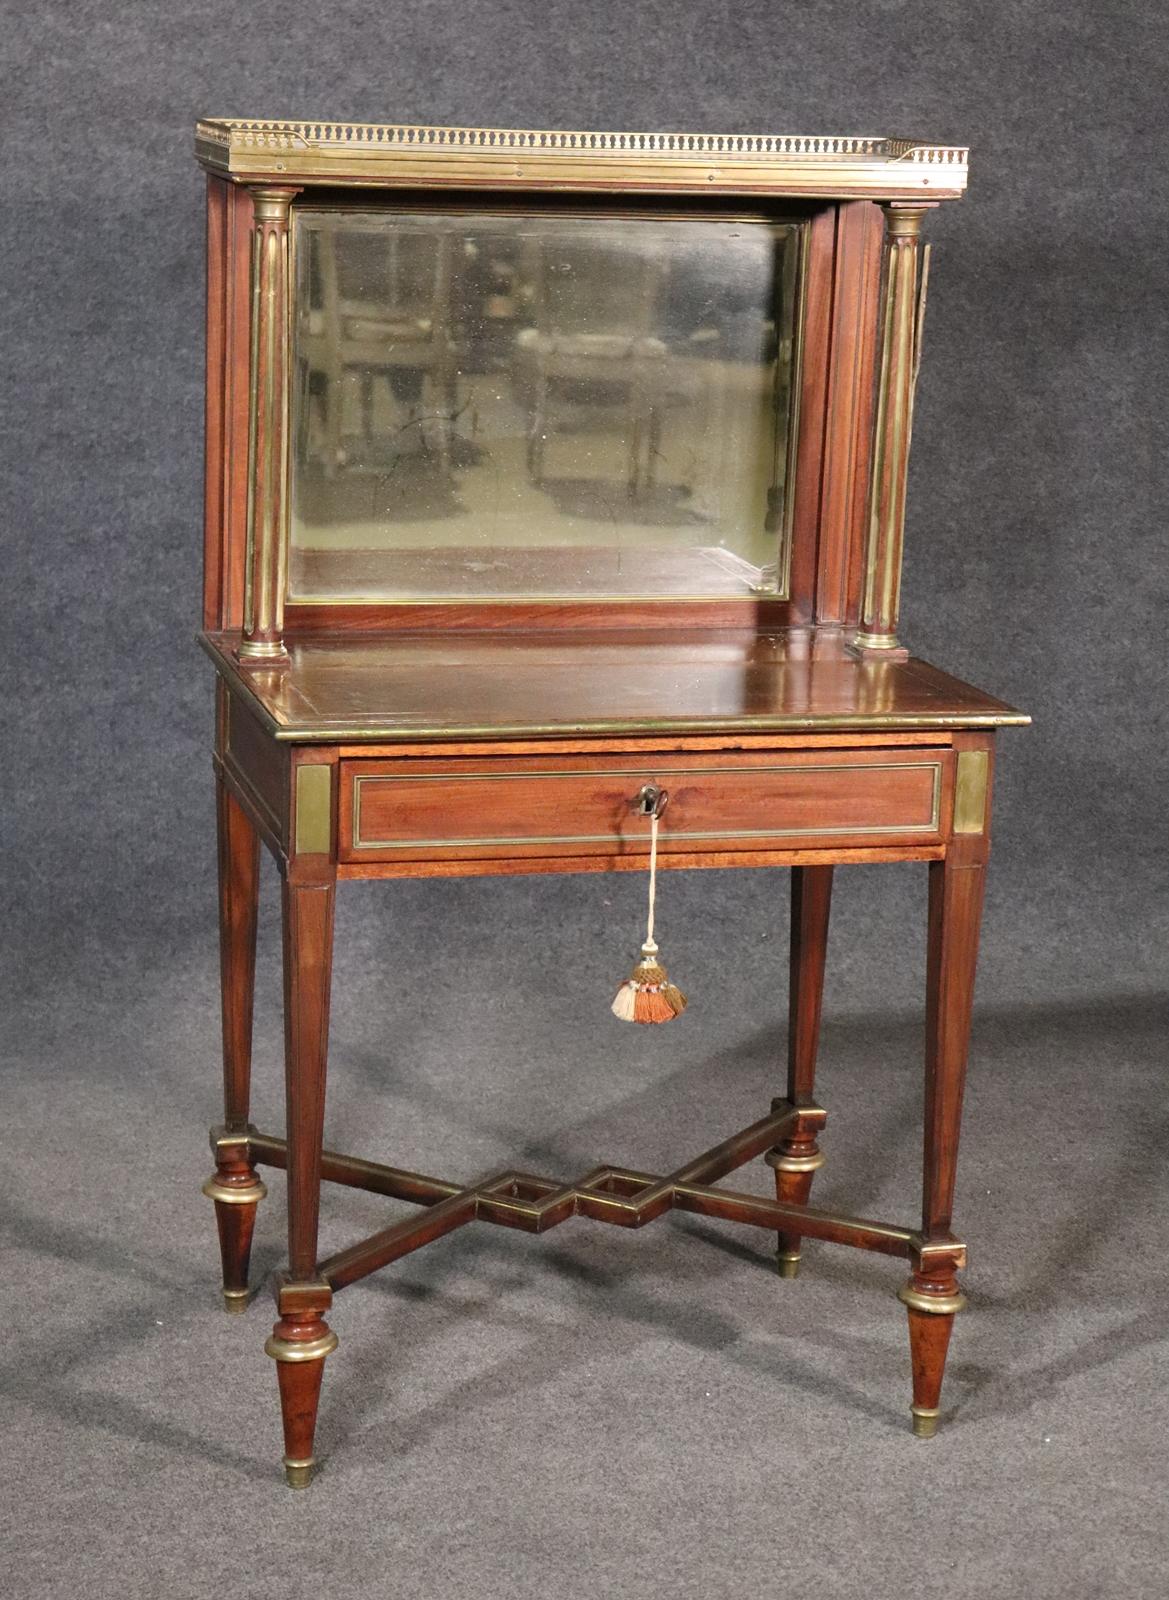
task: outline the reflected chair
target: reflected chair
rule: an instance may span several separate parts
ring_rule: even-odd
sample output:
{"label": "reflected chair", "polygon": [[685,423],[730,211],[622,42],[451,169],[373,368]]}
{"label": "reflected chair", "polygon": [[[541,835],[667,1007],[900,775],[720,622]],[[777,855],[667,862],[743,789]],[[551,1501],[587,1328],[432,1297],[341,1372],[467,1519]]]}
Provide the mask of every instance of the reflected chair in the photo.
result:
{"label": "reflected chair", "polygon": [[[300,347],[304,379],[320,413],[323,468],[329,478],[341,470],[383,469],[411,429],[444,476],[450,472],[452,431],[458,408],[458,353],[451,306],[451,238],[400,231],[369,233],[325,225],[312,234],[315,300]],[[383,378],[394,406],[394,423],[379,443],[375,424],[374,387],[377,377]],[[360,446],[349,448],[345,426],[346,390],[356,377],[360,394]]]}

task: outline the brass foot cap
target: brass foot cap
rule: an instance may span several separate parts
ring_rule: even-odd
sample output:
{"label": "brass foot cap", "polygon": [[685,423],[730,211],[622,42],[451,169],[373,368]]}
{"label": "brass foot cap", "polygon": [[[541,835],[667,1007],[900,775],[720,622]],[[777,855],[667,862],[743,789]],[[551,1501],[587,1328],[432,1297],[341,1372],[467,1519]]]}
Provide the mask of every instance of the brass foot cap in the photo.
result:
{"label": "brass foot cap", "polygon": [[293,1460],[285,1457],[283,1462],[287,1487],[295,1489],[303,1489],[308,1487],[312,1480],[317,1463],[315,1457],[304,1460]]}
{"label": "brass foot cap", "polygon": [[933,1438],[937,1433],[940,1408],[925,1408],[913,1406],[911,1410],[912,1416],[912,1429],[915,1437],[924,1438]]}
{"label": "brass foot cap", "polygon": [[780,1254],[777,1259],[777,1268],[779,1276],[783,1279],[796,1279],[799,1275],[801,1257],[797,1255],[786,1255]]}
{"label": "brass foot cap", "polygon": [[247,1311],[250,1300],[250,1290],[245,1288],[241,1290],[227,1289],[222,1290],[225,1311],[230,1314],[241,1314]]}

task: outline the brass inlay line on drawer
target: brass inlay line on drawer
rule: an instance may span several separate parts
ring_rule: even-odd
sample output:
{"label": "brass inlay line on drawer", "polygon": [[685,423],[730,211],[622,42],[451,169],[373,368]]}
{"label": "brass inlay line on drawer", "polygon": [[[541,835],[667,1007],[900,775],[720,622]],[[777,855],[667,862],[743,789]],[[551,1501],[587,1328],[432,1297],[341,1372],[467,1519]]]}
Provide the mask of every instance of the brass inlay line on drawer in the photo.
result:
{"label": "brass inlay line on drawer", "polygon": [[560,769],[552,771],[353,775],[353,849],[408,850],[439,848],[474,848],[514,845],[548,845],[614,842],[642,836],[611,831],[599,834],[539,836],[526,835],[442,838],[363,839],[361,835],[361,790],[363,783],[445,783],[618,776],[650,778],[684,775],[717,776],[768,773],[798,774],[831,772],[926,771],[932,773],[931,817],[925,823],[786,828],[779,826],[763,828],[712,830],[666,830],[665,839],[749,839],[782,837],[909,834],[938,830],[940,822],[942,762],[937,761],[823,764],[794,767],[778,764],[724,769],[697,767],[588,769]]}

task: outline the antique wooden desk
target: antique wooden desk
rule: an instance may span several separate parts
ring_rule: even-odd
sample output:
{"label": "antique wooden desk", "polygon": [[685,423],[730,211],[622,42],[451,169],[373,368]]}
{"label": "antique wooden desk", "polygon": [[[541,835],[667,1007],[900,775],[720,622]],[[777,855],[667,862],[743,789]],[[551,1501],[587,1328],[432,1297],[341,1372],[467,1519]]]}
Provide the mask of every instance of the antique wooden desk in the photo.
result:
{"label": "antique wooden desk", "polygon": [[[964,191],[966,151],[893,140],[572,134],[212,120],[198,124],[197,155],[209,172],[205,646],[215,665],[225,1106],[206,1192],[216,1204],[227,1309],[247,1306],[249,1254],[264,1164],[288,1171],[288,1268],[274,1282],[279,1319],[266,1347],[279,1372],[288,1483],[308,1483],[324,1359],[338,1342],[325,1317],[338,1290],[472,1220],[541,1232],[574,1215],[636,1228],[675,1207],[775,1231],[781,1277],[795,1277],[805,1236],[905,1259],[916,1434],[933,1434],[964,1252],[951,1211],[989,825],[994,730],[1027,717],[907,654],[897,637],[907,455],[928,262],[920,231],[929,208]],[[511,1171],[474,1178],[425,1175],[322,1149],[335,884],[351,879],[647,868],[646,785],[671,796],[659,830],[661,867],[787,866],[793,887],[787,1088],[754,1123],[664,1176],[602,1165],[574,1180]],[[915,1227],[810,1208],[825,1115],[813,1091],[832,879],[837,864],[928,862],[929,896],[922,1212]],[[259,842],[264,841],[283,875],[287,1131],[282,1139],[248,1121]],[[316,1242],[322,1180],[410,1201],[418,1211],[323,1261]],[[775,1201],[721,1186],[719,1180],[759,1156],[775,1170]],[[615,982],[628,967],[633,931],[613,955]]]}

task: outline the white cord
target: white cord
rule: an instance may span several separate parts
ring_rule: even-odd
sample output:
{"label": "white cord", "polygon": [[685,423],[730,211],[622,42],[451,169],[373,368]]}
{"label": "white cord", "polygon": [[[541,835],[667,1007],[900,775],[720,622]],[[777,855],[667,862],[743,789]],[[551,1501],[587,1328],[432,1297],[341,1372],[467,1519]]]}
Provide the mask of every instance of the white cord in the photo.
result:
{"label": "white cord", "polygon": [[656,856],[657,852],[658,816],[656,810],[651,815],[651,842],[649,876],[649,902],[646,945],[654,947],[654,922],[656,887]]}

